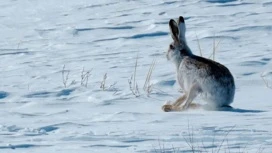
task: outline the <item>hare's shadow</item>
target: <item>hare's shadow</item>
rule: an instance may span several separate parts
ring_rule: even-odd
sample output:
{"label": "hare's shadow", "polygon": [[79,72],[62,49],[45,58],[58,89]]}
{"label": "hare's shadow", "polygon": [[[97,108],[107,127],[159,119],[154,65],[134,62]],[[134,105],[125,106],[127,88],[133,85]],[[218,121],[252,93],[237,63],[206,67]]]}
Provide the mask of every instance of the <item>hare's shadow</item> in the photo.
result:
{"label": "hare's shadow", "polygon": [[213,111],[223,111],[228,112],[243,113],[262,113],[267,111],[261,110],[248,109],[234,108],[230,106],[222,107],[218,108],[214,108],[206,107],[204,105],[204,109],[206,110]]}
{"label": "hare's shadow", "polygon": [[230,112],[243,113],[258,113],[267,112],[263,110],[246,109],[234,108],[230,108],[228,109],[224,109],[219,111],[226,111]]}

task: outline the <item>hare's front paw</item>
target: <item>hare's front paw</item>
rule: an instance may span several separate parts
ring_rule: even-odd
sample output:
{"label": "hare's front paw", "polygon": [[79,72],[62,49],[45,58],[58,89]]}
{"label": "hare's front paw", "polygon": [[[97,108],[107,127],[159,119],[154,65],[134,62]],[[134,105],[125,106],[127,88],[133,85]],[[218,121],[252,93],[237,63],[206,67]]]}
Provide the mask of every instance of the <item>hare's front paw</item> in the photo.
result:
{"label": "hare's front paw", "polygon": [[164,105],[162,106],[162,110],[165,112],[169,112],[173,110],[173,104],[172,106],[171,101],[166,101]]}
{"label": "hare's front paw", "polygon": [[169,104],[166,104],[162,106],[162,110],[165,112],[169,112],[173,110],[173,105]]}

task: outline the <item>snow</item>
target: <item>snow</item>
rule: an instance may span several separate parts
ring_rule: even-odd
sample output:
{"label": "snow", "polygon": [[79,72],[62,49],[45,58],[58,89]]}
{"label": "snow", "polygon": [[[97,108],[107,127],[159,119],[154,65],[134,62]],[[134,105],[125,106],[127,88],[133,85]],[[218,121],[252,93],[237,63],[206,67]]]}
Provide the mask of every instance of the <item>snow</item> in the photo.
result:
{"label": "snow", "polygon": [[[114,152],[118,153],[135,152],[193,152],[189,145],[195,146],[195,150],[211,152],[256,152],[260,151],[270,153],[272,148],[271,128],[272,124],[272,105],[269,101],[272,97],[272,89],[266,87],[272,84],[271,41],[272,32],[271,19],[272,1],[266,0],[230,0],[136,1],[129,0],[125,1],[110,0],[90,1],[85,0],[53,1],[8,0],[0,2],[0,116],[0,152],[37,153],[56,152],[60,153],[81,152]],[[208,58],[212,53],[213,41],[221,41],[215,55],[215,60],[227,66],[234,76],[237,89],[232,111],[191,110],[186,112],[176,112],[166,113],[161,110],[161,106],[168,100],[174,100],[180,96],[179,88],[175,81],[175,68],[173,64],[166,60],[165,53],[171,40],[169,33],[168,22],[171,18],[176,18],[180,15],[184,16],[187,27],[187,42],[195,54],[200,55],[196,35],[199,40],[203,56]],[[138,62],[136,78],[140,93],[140,97],[135,97],[130,90],[128,81],[134,73],[135,62],[138,55]],[[154,84],[150,96],[142,89],[150,66],[155,58],[156,64],[150,80]],[[85,72],[90,71],[87,86],[81,85],[81,78],[83,67]],[[100,88],[101,83],[106,73],[105,90]],[[68,75],[66,89],[61,75],[64,71],[64,78]],[[203,99],[197,98],[194,102],[203,103]],[[264,82],[261,75],[265,75]]]}

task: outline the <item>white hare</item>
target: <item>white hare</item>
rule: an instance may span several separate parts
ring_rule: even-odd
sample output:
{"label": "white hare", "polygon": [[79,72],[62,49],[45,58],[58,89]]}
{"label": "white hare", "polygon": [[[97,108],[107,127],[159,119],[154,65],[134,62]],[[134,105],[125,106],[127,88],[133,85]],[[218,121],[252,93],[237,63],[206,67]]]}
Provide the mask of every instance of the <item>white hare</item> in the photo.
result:
{"label": "white hare", "polygon": [[[191,103],[196,96],[201,95],[208,105],[215,109],[225,107],[230,107],[230,105],[233,101],[235,92],[235,86],[234,79],[228,68],[215,61],[198,56],[194,55],[188,46],[186,42],[185,33],[186,30],[184,18],[180,16],[177,23],[173,18],[169,22],[170,29],[171,35],[174,41],[170,45],[167,54],[167,59],[172,61],[175,64],[177,73],[177,80],[179,84],[183,90],[185,94],[179,98],[173,103],[162,106],[162,109],[167,112],[170,111],[182,111],[192,107],[197,107],[198,105]],[[185,102],[182,106],[180,105]]]}

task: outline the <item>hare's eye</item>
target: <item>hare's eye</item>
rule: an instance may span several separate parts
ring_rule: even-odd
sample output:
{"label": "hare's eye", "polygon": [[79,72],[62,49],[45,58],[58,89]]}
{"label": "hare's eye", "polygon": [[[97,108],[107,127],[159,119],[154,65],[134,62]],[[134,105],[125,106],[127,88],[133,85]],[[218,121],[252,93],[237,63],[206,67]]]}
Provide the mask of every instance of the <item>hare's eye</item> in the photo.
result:
{"label": "hare's eye", "polygon": [[171,50],[174,50],[175,48],[171,43],[169,47]]}

